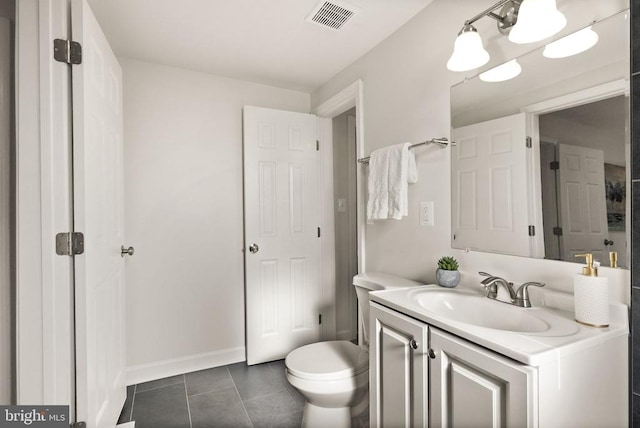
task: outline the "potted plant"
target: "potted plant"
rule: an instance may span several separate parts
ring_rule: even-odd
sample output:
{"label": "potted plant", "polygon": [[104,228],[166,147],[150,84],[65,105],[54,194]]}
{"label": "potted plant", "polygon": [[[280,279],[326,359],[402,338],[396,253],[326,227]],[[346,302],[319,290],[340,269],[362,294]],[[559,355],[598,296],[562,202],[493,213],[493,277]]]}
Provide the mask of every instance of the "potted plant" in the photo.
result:
{"label": "potted plant", "polygon": [[452,257],[448,256],[443,256],[438,261],[438,268],[436,271],[436,277],[438,285],[449,288],[452,288],[457,286],[460,280],[460,272],[458,271],[459,265],[456,259]]}

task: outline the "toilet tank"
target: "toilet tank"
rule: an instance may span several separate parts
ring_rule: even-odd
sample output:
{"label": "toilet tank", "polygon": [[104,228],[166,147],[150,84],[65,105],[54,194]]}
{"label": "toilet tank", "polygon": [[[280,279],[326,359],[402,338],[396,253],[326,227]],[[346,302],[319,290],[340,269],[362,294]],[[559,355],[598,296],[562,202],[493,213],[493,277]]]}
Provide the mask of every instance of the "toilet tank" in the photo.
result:
{"label": "toilet tank", "polygon": [[353,278],[353,282],[356,292],[359,310],[359,321],[362,327],[363,336],[360,341],[360,345],[368,346],[369,342],[369,292],[373,291],[413,287],[424,285],[424,284],[411,280],[379,272],[369,272],[358,274]]}

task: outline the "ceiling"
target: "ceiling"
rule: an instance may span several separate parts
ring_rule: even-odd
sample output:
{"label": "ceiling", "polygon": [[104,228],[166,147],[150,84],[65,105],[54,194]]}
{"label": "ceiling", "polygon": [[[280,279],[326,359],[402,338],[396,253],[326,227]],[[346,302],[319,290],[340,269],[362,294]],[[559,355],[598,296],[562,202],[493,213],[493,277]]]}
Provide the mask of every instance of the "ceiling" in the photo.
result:
{"label": "ceiling", "polygon": [[132,58],[286,88],[308,92],[315,89],[379,43],[428,5],[433,0],[330,0],[331,2],[355,12],[349,21],[339,30],[325,28],[304,20],[317,4],[317,0],[170,0],[87,0],[117,56]]}

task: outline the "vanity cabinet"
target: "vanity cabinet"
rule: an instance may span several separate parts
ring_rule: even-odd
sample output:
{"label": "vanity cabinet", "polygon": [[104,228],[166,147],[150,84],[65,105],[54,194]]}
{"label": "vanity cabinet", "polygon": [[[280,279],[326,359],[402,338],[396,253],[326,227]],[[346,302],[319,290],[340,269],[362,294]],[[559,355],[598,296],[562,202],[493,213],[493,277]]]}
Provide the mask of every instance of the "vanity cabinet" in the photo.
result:
{"label": "vanity cabinet", "polygon": [[[518,363],[432,327],[429,327],[429,347],[431,353],[429,367],[430,426],[439,427],[516,427],[536,426],[534,397],[536,369]],[[426,376],[422,381],[426,383]]]}
{"label": "vanity cabinet", "polygon": [[371,326],[370,331],[370,401],[371,427],[427,427],[428,405],[428,365],[427,348],[428,331],[426,324],[379,305],[372,303],[370,309]]}
{"label": "vanity cabinet", "polygon": [[626,427],[628,422],[628,407],[626,367],[627,336],[620,336],[581,352],[567,352],[557,349],[557,358],[534,367],[512,359],[446,331],[446,326],[434,326],[373,301],[370,306],[370,427],[516,427]]}

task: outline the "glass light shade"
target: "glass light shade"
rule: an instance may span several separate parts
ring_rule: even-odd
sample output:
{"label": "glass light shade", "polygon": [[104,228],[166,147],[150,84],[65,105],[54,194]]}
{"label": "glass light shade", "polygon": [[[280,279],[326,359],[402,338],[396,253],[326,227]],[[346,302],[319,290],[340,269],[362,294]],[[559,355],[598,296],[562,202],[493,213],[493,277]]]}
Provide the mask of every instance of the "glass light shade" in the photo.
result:
{"label": "glass light shade", "polygon": [[480,74],[479,77],[482,81],[487,82],[499,82],[509,80],[514,78],[521,73],[522,69],[519,63],[514,59],[491,69],[487,71]]}
{"label": "glass light shade", "polygon": [[447,63],[447,68],[452,71],[468,71],[486,64],[489,60],[489,53],[484,49],[481,37],[473,27],[469,26],[471,29],[465,28],[457,37],[454,44],[454,50]]}
{"label": "glass light shade", "polygon": [[524,0],[519,9],[517,22],[511,30],[508,37],[511,42],[519,44],[538,42],[557,33],[565,27],[567,22],[566,17],[556,8],[556,0]]}
{"label": "glass light shade", "polygon": [[598,34],[590,26],[551,43],[545,46],[543,53],[543,56],[550,58],[562,58],[567,57],[581,53],[591,48],[598,42],[599,38]]}

